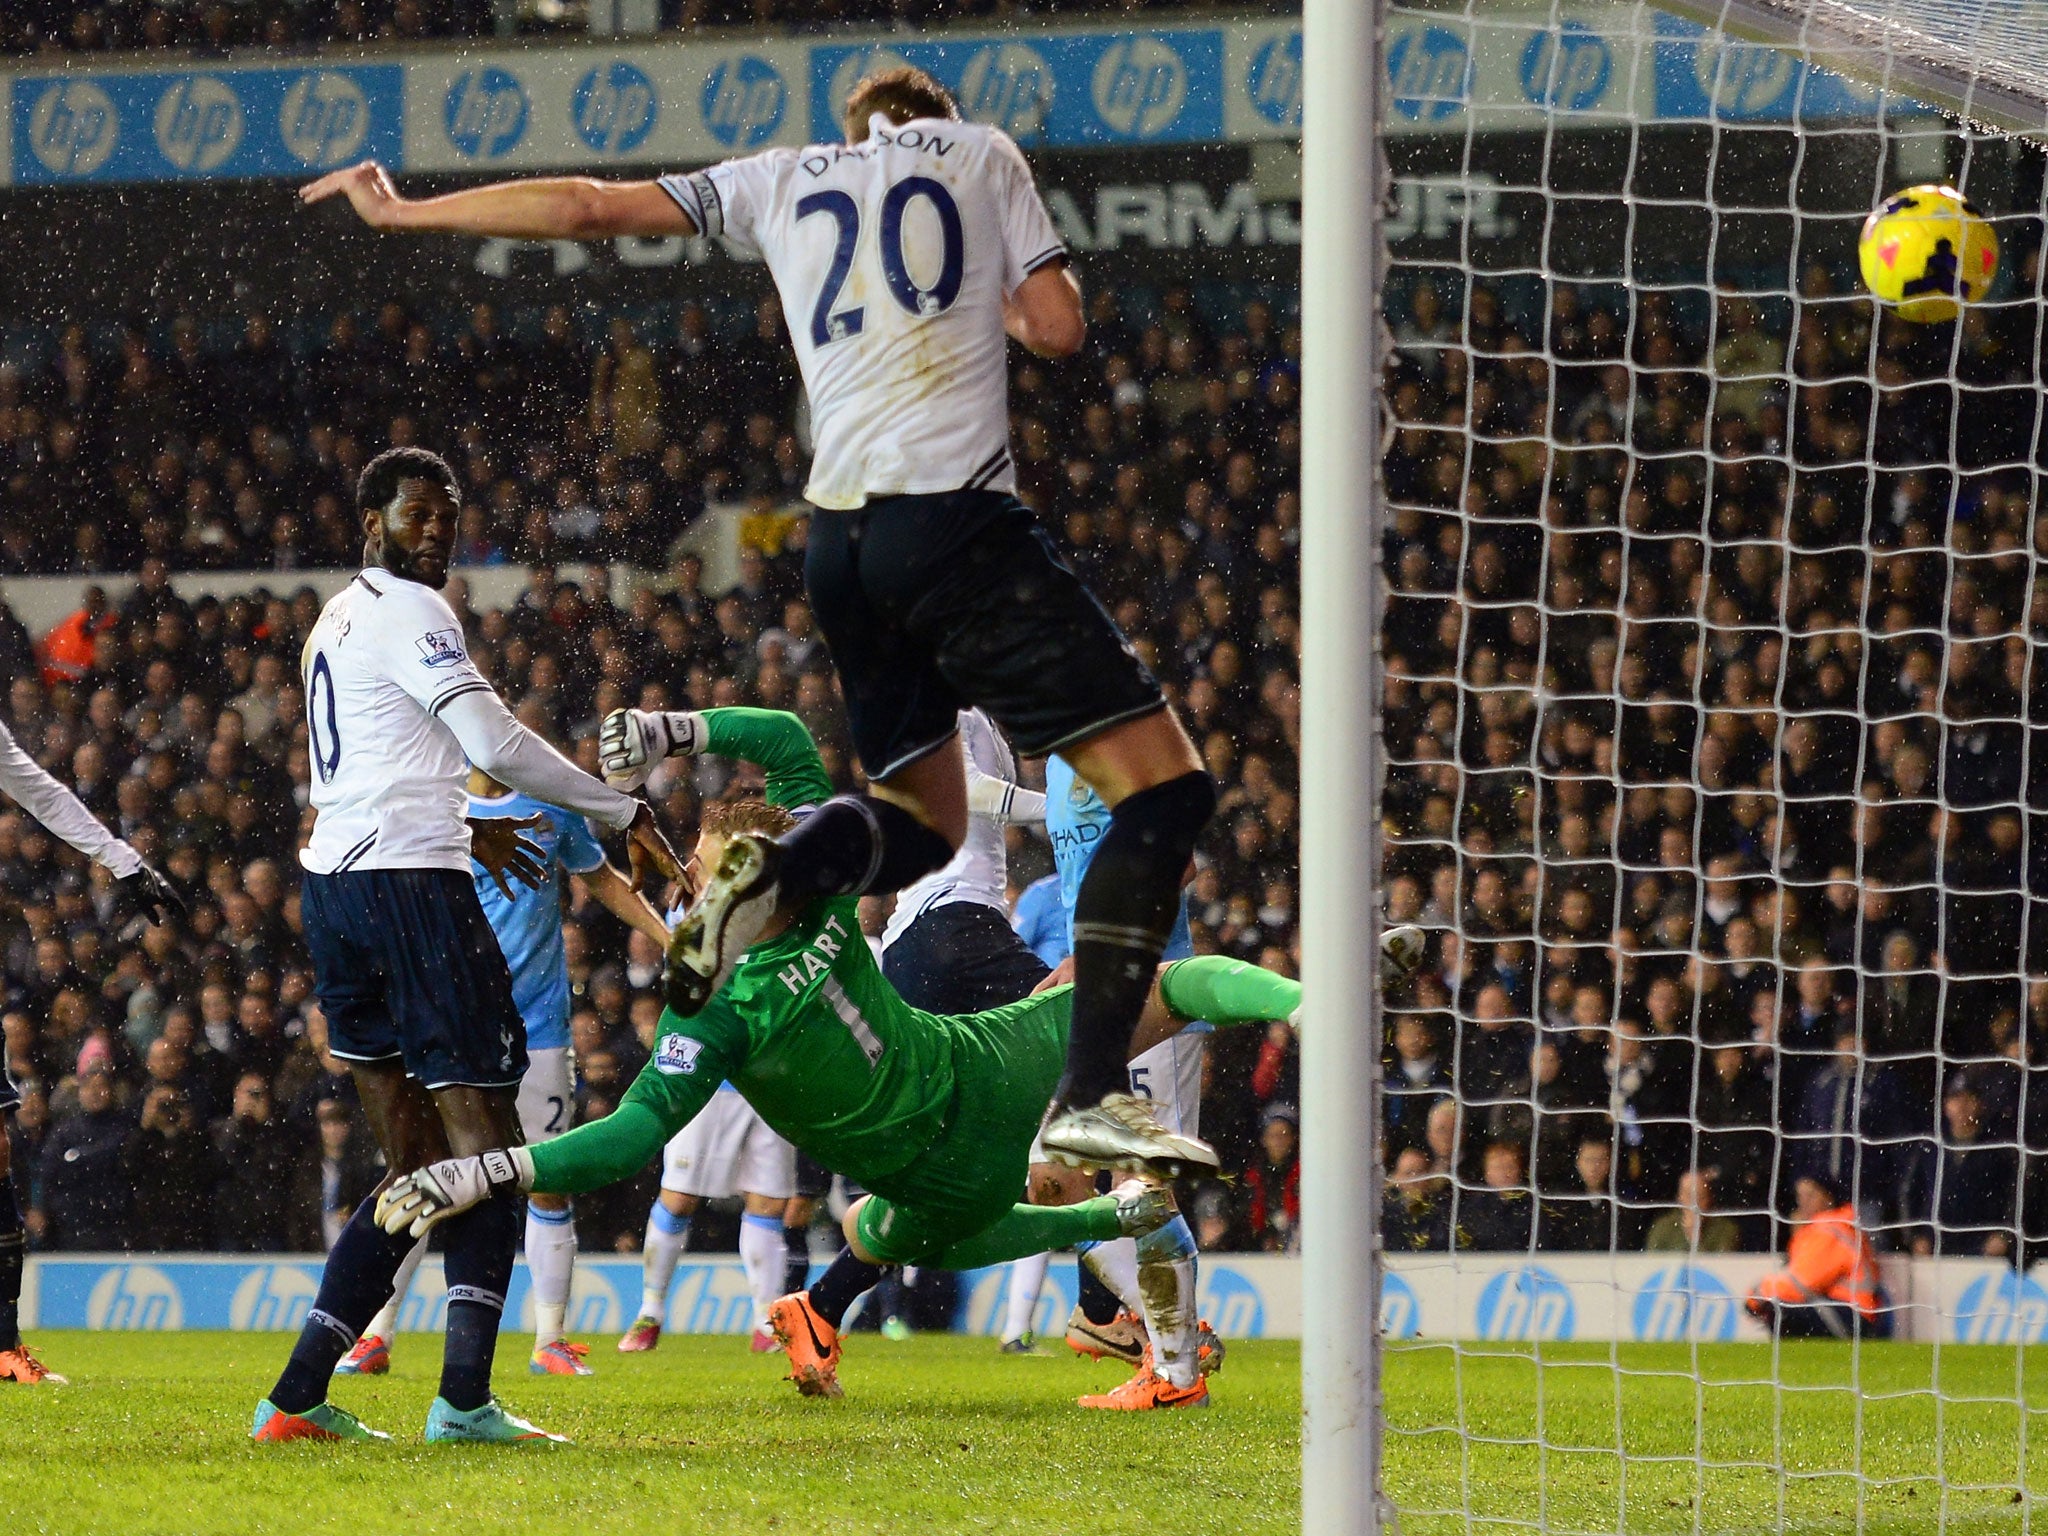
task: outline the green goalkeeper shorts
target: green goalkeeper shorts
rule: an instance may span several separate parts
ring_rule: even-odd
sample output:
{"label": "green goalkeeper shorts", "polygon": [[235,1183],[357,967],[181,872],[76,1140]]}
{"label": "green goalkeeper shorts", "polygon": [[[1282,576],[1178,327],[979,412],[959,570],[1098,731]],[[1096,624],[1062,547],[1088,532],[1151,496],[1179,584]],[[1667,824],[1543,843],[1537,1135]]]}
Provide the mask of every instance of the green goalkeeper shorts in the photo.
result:
{"label": "green goalkeeper shorts", "polygon": [[904,1169],[874,1183],[856,1224],[862,1247],[888,1265],[930,1263],[952,1244],[976,1235],[1003,1218],[1024,1195],[1031,1147],[1063,1072],[1071,1013],[1072,987],[1061,986],[996,1009],[941,1019],[954,1034],[955,1096],[948,1128],[936,1143]]}

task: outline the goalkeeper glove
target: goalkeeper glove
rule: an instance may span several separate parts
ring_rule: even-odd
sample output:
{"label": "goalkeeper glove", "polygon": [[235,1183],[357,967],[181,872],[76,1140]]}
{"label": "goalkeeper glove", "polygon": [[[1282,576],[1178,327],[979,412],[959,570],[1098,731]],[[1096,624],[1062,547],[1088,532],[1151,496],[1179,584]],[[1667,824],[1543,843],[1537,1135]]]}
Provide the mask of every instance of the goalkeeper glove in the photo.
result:
{"label": "goalkeeper glove", "polygon": [[406,1232],[417,1239],[439,1222],[470,1208],[503,1191],[524,1191],[530,1187],[534,1176],[531,1154],[524,1146],[492,1150],[476,1156],[446,1159],[397,1178],[380,1193],[374,1212],[374,1220],[393,1236]]}
{"label": "goalkeeper glove", "polygon": [[669,756],[694,754],[701,750],[707,733],[702,715],[695,712],[616,709],[604,719],[600,732],[600,764],[608,784],[624,793],[634,793],[644,785],[654,764]]}

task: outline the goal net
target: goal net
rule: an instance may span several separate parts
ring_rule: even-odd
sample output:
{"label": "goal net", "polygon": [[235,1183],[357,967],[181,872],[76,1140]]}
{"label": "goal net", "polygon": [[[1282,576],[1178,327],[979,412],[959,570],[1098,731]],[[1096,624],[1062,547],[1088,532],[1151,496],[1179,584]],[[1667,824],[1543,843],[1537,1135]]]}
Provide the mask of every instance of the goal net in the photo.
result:
{"label": "goal net", "polygon": [[[2036,730],[2048,701],[2034,641],[2045,632],[2041,249],[2048,7],[1904,0],[1692,8],[1486,0],[1463,8],[1395,5],[1386,12],[1388,443],[1385,459],[1385,885],[1389,920],[1428,932],[1425,964],[1387,991],[1383,1102],[1385,1479],[1403,1531],[2025,1531],[2039,1524],[2048,1370],[2032,1351],[2048,1332],[2048,1082],[2048,776]],[[1893,191],[1949,182],[1983,208],[2001,242],[1996,286],[1957,323],[1910,324],[1872,305],[1857,276],[1858,228]]]}

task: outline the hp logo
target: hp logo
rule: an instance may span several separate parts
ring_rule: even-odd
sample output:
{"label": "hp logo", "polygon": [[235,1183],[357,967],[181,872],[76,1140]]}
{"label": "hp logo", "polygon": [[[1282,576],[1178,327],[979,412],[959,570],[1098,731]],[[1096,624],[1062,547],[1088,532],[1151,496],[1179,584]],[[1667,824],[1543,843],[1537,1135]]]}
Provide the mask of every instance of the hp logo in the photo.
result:
{"label": "hp logo", "polygon": [[224,81],[208,74],[180,78],[166,88],[156,104],[154,122],[157,144],[165,159],[180,170],[201,175],[217,169],[232,156],[242,140],[244,122],[240,100]]}
{"label": "hp logo", "polygon": [[633,151],[648,137],[658,117],[659,97],[649,76],[626,61],[615,61],[604,69],[594,69],[583,76],[573,97],[572,110],[577,132],[586,145],[600,154],[617,155]]}
{"label": "hp logo", "polygon": [[1257,1286],[1240,1273],[1219,1267],[1206,1267],[1201,1271],[1198,1309],[1202,1316],[1211,1320],[1219,1333],[1227,1337],[1256,1338],[1264,1334],[1264,1315],[1263,1298]]}
{"label": "hp logo", "polygon": [[1254,110],[1266,121],[1282,127],[1299,128],[1301,120],[1302,63],[1302,39],[1299,30],[1271,38],[1256,50],[1249,65],[1246,80],[1247,96]]}
{"label": "hp logo", "polygon": [[523,136],[529,115],[528,95],[516,76],[495,66],[463,73],[449,87],[444,104],[444,121],[448,138],[457,151],[469,158],[495,159],[513,148]]}
{"label": "hp logo", "polygon": [[1575,1304],[1570,1290],[1555,1273],[1536,1265],[1528,1265],[1498,1274],[1485,1285],[1477,1302],[1476,1319],[1478,1335],[1488,1340],[1553,1341],[1571,1339],[1575,1331]]}
{"label": "hp logo", "polygon": [[1419,1335],[1421,1323],[1419,1299],[1411,1285],[1399,1275],[1388,1272],[1382,1275],[1382,1292],[1380,1312],[1381,1332],[1389,1339],[1413,1338]]}
{"label": "hp logo", "polygon": [[1127,138],[1151,139],[1166,131],[1178,117],[1188,93],[1188,71],[1179,53],[1158,38],[1142,36],[1116,42],[1104,50],[1093,71],[1092,92],[1097,114],[1114,133]]}
{"label": "hp logo", "polygon": [[2033,1279],[2008,1272],[1992,1276],[1988,1275],[1969,1283],[1958,1300],[1954,1329],[1955,1340],[1967,1343],[2040,1343],[2048,1334],[2048,1291]]}
{"label": "hp logo", "polygon": [[1791,54],[1759,45],[1732,43],[1716,45],[1702,41],[1694,49],[1694,69],[1697,83],[1712,105],[1716,116],[1749,117],[1764,115],[1776,107],[1795,82],[1796,63]]}
{"label": "hp logo", "polygon": [[1534,31],[1522,51],[1520,71],[1521,86],[1526,99],[1537,105],[1574,112],[1590,110],[1600,102],[1610,79],[1612,60],[1610,47],[1600,35],[1582,22],[1567,20],[1556,30]]}
{"label": "hp logo", "polygon": [[962,75],[958,94],[963,114],[973,121],[994,125],[1020,140],[1041,132],[1055,92],[1055,77],[1038,50],[1019,43],[989,44],[976,51]]}
{"label": "hp logo", "polygon": [[720,143],[733,148],[748,148],[769,139],[781,127],[789,95],[782,76],[771,63],[754,55],[741,55],[722,60],[707,77],[702,94],[702,113],[705,127]]}
{"label": "hp logo", "polygon": [[237,1331],[295,1331],[301,1327],[317,1296],[318,1284],[310,1269],[294,1265],[265,1265],[255,1267],[237,1286],[230,1303],[230,1326]]}
{"label": "hp logo", "polygon": [[1660,1269],[1652,1273],[1637,1292],[1631,1310],[1631,1326],[1635,1339],[1647,1341],[1726,1341],[1735,1338],[1738,1302],[1725,1284],[1711,1273],[1693,1266],[1682,1265],[1670,1270]]}
{"label": "hp logo", "polygon": [[1391,41],[1386,58],[1394,108],[1410,120],[1434,121],[1455,115],[1466,107],[1472,91],[1475,68],[1465,40],[1445,27],[1431,25],[1403,32]]}
{"label": "hp logo", "polygon": [[110,1266],[93,1287],[87,1302],[87,1325],[96,1330],[174,1330],[183,1327],[184,1316],[181,1295],[164,1271],[149,1264],[121,1264]]}
{"label": "hp logo", "polygon": [[29,147],[40,163],[53,174],[88,177],[103,167],[112,153],[119,137],[119,117],[111,98],[100,86],[88,80],[50,83],[36,99],[29,116]]}
{"label": "hp logo", "polygon": [[302,75],[287,91],[280,115],[280,133],[287,150],[305,165],[319,169],[334,167],[356,156],[368,135],[370,115],[365,96],[353,79],[340,73],[324,71]]}

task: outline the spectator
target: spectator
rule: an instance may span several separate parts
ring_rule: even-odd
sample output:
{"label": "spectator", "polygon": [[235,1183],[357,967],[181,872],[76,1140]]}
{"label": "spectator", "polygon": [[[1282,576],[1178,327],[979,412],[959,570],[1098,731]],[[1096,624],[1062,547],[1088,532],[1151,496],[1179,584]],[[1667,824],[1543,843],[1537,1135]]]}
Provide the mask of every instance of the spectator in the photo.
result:
{"label": "spectator", "polygon": [[1630,1251],[1639,1245],[1633,1215],[1617,1198],[1613,1183],[1614,1162],[1610,1130],[1581,1137],[1576,1148],[1571,1184],[1544,1194],[1538,1206],[1537,1245],[1547,1250],[1573,1252]]}
{"label": "spectator", "polygon": [[2019,1152],[2013,1141],[1993,1139],[1985,1123],[1982,1098],[1971,1068],[1957,1071],[1942,1099],[1944,1131],[1938,1143],[1917,1143],[1904,1197],[1905,1219],[1919,1226],[1910,1241],[1913,1253],[1924,1256],[1961,1254],[2011,1260],[2017,1256],[2017,1188]]}
{"label": "spectator", "polygon": [[1777,1337],[1889,1338],[1893,1323],[1871,1240],[1858,1224],[1855,1208],[1847,1202],[1847,1190],[1826,1174],[1811,1174],[1794,1181],[1795,1211],[1786,1267],[1759,1280],[1746,1305]]}
{"label": "spectator", "polygon": [[214,1129],[221,1176],[212,1195],[213,1227],[221,1248],[231,1252],[281,1252],[292,1246],[289,1219],[295,1170],[301,1162],[299,1139],[289,1132],[273,1111],[270,1085],[260,1072],[244,1073],[235,1085],[232,1115]]}
{"label": "spectator", "polygon": [[1457,1213],[1461,1240],[1480,1251],[1525,1251],[1530,1248],[1534,1229],[1535,1204],[1527,1184],[1524,1149],[1513,1143],[1498,1140],[1486,1146],[1483,1159],[1484,1187],[1464,1194]]}
{"label": "spectator", "polygon": [[37,1197],[44,1244],[49,1248],[76,1251],[116,1251],[126,1246],[130,1191],[122,1157],[132,1122],[115,1104],[113,1074],[108,1068],[100,1067],[79,1074],[74,1108],[57,1116],[43,1148]]}
{"label": "spectator", "polygon": [[1299,1196],[1298,1113],[1290,1103],[1267,1104],[1261,1119],[1260,1143],[1263,1156],[1243,1173],[1242,1222],[1251,1248],[1272,1252],[1292,1251],[1298,1242],[1300,1213]]}
{"label": "spectator", "polygon": [[1736,1252],[1741,1243],[1738,1222],[1716,1212],[1716,1176],[1713,1170],[1688,1170],[1679,1179],[1677,1205],[1654,1218],[1648,1230],[1645,1245],[1646,1251],[1722,1255]]}
{"label": "spectator", "polygon": [[129,1132],[122,1149],[120,1167],[130,1192],[128,1246],[143,1253],[213,1248],[211,1195],[219,1175],[219,1164],[185,1094],[174,1086],[163,1084],[151,1087],[145,1095],[138,1125]]}
{"label": "spectator", "polygon": [[330,1100],[321,1102],[316,1112],[317,1157],[297,1161],[291,1192],[292,1203],[289,1218],[289,1246],[298,1251],[326,1252],[356,1209],[375,1188],[384,1173],[369,1137],[359,1134],[346,1105]]}
{"label": "spectator", "polygon": [[1428,1153],[1421,1147],[1407,1146],[1397,1155],[1383,1194],[1381,1221],[1381,1240],[1386,1253],[1446,1251],[1451,1247],[1450,1207],[1453,1187],[1450,1178],[1432,1168]]}

